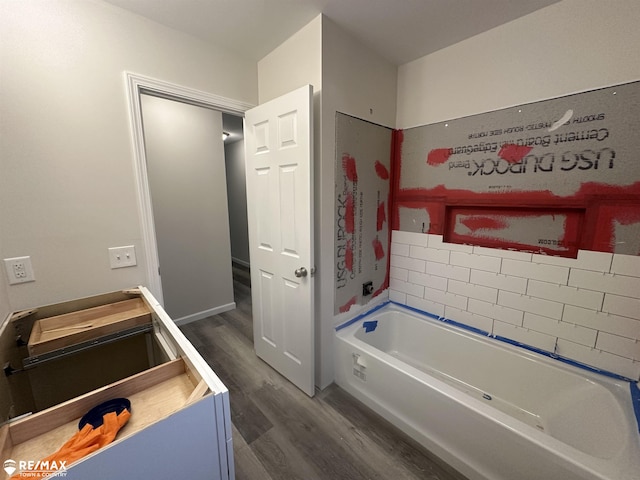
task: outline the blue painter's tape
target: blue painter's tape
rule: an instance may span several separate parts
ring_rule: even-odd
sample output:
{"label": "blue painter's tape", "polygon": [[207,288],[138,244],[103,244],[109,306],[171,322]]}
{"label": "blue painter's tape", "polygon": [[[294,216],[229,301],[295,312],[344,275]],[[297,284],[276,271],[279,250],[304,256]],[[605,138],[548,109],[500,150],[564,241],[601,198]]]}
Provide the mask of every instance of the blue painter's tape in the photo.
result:
{"label": "blue painter's tape", "polygon": [[335,326],[335,330],[338,331],[349,326],[366,317],[390,303],[391,302],[387,301],[371,309],[364,313],[359,315],[336,327]]}
{"label": "blue painter's tape", "polygon": [[496,335],[492,337],[492,338],[505,343],[525,349],[545,356],[553,358],[557,360],[560,358],[556,355],[553,355],[551,352],[535,347],[513,340],[506,337]]}
{"label": "blue painter's tape", "polygon": [[417,308],[402,304],[394,302],[389,302],[403,309],[404,309],[415,312],[424,316],[425,316],[429,317],[433,319],[442,321],[443,317],[421,310],[417,309]]}
{"label": "blue painter's tape", "polygon": [[639,432],[640,432],[640,390],[638,386],[637,382],[630,382],[630,387],[632,402],[637,423]]}
{"label": "blue painter's tape", "polygon": [[365,333],[368,333],[374,331],[377,327],[378,323],[377,319],[372,321],[365,321],[363,324],[364,330],[365,328]]}
{"label": "blue painter's tape", "polygon": [[633,382],[633,380],[618,374],[597,368],[547,351],[512,340],[505,337],[495,336],[494,338],[498,340],[545,356],[569,365],[612,378],[628,382]]}
{"label": "blue painter's tape", "polygon": [[485,336],[490,336],[490,332],[474,327],[460,323],[456,321],[444,318],[446,319],[442,320],[447,323],[451,324],[462,329],[463,329]]}
{"label": "blue painter's tape", "polygon": [[402,308],[439,321],[453,325],[462,329],[476,333],[485,336],[489,336],[490,333],[481,329],[474,327],[443,317],[438,316],[434,314],[420,310],[416,308],[393,302],[389,302]]}
{"label": "blue painter's tape", "polygon": [[534,352],[570,365],[615,379],[630,382],[634,382],[634,380],[615,373],[600,369],[566,358],[545,350],[515,341],[505,337],[497,336],[492,336],[491,333],[462,323],[432,314],[428,312],[422,311],[416,308],[393,302],[389,302],[400,307],[455,326],[467,331],[470,331],[485,336]]}

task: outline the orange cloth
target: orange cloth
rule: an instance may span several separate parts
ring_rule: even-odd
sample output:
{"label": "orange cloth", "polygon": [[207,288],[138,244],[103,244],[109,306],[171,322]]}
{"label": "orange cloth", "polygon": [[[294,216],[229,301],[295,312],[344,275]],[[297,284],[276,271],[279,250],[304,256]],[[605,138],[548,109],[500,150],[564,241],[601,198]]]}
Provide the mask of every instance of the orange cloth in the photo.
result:
{"label": "orange cloth", "polygon": [[[92,425],[88,423],[70,439],[55,453],[41,460],[39,464],[51,465],[53,461],[59,466],[61,462],[65,462],[63,465],[67,467],[77,460],[95,451],[112,442],[115,438],[119,430],[126,424],[130,417],[130,412],[125,409],[118,415],[114,412],[107,413],[103,417],[103,424],[97,428],[94,429]],[[28,478],[31,479],[39,479],[56,472],[49,469],[49,472],[30,472]],[[11,477],[11,480],[17,480],[22,478],[19,473]],[[39,470],[37,464],[33,470]]]}

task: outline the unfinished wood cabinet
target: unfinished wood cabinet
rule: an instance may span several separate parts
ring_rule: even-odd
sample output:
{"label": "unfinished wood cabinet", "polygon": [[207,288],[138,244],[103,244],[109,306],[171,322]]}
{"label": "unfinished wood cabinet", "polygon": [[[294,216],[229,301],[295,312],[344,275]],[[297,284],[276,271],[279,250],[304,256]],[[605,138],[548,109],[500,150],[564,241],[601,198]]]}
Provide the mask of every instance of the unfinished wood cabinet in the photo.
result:
{"label": "unfinished wood cabinet", "polygon": [[78,344],[85,341],[98,339],[108,334],[121,332],[129,328],[147,324],[151,325],[151,309],[141,297],[131,299],[90,308],[38,320],[33,325],[28,343],[28,349],[31,356],[49,352]]}
{"label": "unfinished wood cabinet", "polygon": [[131,401],[131,418],[111,444],[67,467],[64,475],[68,479],[159,478],[190,478],[234,479],[234,470],[228,390],[179,330],[145,287],[13,313],[4,323],[0,332],[0,356],[5,368],[0,393],[0,407],[4,422],[0,429],[0,461],[37,461],[55,452],[78,431],[78,420],[93,407],[112,398],[126,397]]}

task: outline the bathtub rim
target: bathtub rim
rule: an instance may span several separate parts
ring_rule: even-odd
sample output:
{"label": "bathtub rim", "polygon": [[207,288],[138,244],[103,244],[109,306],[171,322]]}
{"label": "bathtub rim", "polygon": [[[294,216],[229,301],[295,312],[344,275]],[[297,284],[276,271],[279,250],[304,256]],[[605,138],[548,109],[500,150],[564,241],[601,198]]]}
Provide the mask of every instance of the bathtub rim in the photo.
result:
{"label": "bathtub rim", "polygon": [[[336,328],[336,337],[346,344],[345,348],[352,347],[357,349],[393,369],[400,370],[412,379],[425,384],[450,400],[463,405],[478,415],[498,424],[519,436],[528,440],[541,449],[555,454],[574,467],[590,474],[594,478],[605,479],[616,473],[609,470],[618,463],[633,445],[626,447],[612,458],[603,458],[589,454],[544,432],[540,432],[533,427],[469,395],[415,367],[405,363],[389,354],[370,345],[354,335],[367,317],[373,317],[377,312],[385,307],[390,307],[390,311],[405,311],[413,316],[424,316],[424,312],[390,301],[377,306]],[[575,371],[576,365],[568,365],[562,362],[551,362],[554,358],[546,355],[539,359],[531,349],[523,348],[514,353],[533,357],[552,367],[580,375],[593,382],[619,387],[626,379],[604,375],[590,368]],[[461,328],[461,333],[477,333],[477,329],[460,327],[457,322],[445,322],[433,315],[426,315],[428,321],[441,321],[436,326],[443,328]],[[407,425],[430,443],[434,441],[425,433],[411,426],[401,413],[390,409],[384,416],[389,415],[401,423]],[[357,390],[360,396],[366,396],[366,391],[356,382],[350,382],[347,377],[343,380],[350,386],[346,391]],[[509,350],[519,346],[509,342],[495,343],[495,346]],[[372,404],[379,404],[375,396],[362,402],[375,409]],[[480,334],[486,341],[495,337],[484,334]],[[640,433],[634,442],[640,446]],[[380,403],[378,407],[384,410],[384,406]],[[625,465],[629,465],[629,460],[625,460]],[[402,369],[397,364],[402,364]]]}
{"label": "bathtub rim", "polygon": [[[585,370],[600,375],[633,384],[638,385],[638,381],[610,371],[586,364],[570,358],[562,356],[546,350],[498,335],[494,335],[484,330],[450,319],[443,317],[409,306],[389,300],[388,300],[346,321],[335,326],[336,333],[369,316],[385,307],[390,305],[395,306],[402,310],[406,310],[429,318],[450,326],[454,327],[492,339],[539,354],[562,363]],[[640,392],[638,398],[638,407],[637,421],[640,433],[640,398]]]}

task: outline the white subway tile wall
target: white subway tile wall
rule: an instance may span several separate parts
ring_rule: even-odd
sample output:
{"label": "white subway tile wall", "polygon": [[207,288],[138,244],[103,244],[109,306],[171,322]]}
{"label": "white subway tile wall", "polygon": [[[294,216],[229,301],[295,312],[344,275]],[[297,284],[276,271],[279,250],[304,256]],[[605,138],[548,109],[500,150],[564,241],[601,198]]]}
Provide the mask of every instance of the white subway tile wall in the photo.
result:
{"label": "white subway tile wall", "polygon": [[447,291],[448,283],[447,278],[439,276],[422,273],[414,271],[405,271],[408,273],[408,277],[406,281],[417,284],[434,289],[438,290]]}
{"label": "white subway tile wall", "polygon": [[640,271],[640,256],[632,257],[628,255],[624,255],[614,254],[613,258],[613,262],[611,266],[610,273],[622,275],[637,276],[637,272]]}
{"label": "white subway tile wall", "polygon": [[445,313],[445,307],[442,303],[433,302],[429,300],[409,295],[407,295],[407,301],[406,305],[413,308],[436,315],[440,317],[444,317]]}
{"label": "white subway tile wall", "polygon": [[451,252],[450,263],[453,265],[472,268],[470,269],[499,273],[500,271],[502,258],[491,256],[485,256],[472,253],[456,252]]}
{"label": "white subway tile wall", "polygon": [[410,248],[410,252],[409,256],[413,258],[417,258],[440,263],[450,263],[450,251],[446,250],[441,250],[433,248],[421,247],[412,245]]}
{"label": "white subway tile wall", "polygon": [[493,327],[493,319],[485,316],[476,314],[465,310],[461,310],[454,307],[446,306],[444,317],[450,319],[456,319],[457,322],[479,329],[485,332],[491,331]]}
{"label": "white subway tile wall", "polygon": [[440,235],[393,231],[391,252],[390,300],[503,337],[636,380],[640,379],[640,257],[580,250],[577,259],[572,259],[520,252],[445,243]]}
{"label": "white subway tile wall", "polygon": [[[509,308],[501,305],[480,301],[473,299],[469,299],[468,310],[473,313],[485,316],[521,327],[523,323],[524,312],[520,310]],[[487,329],[487,332],[491,333],[493,329]]]}

